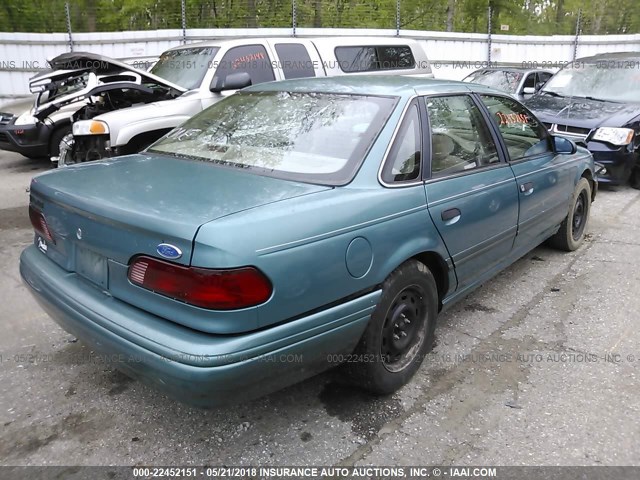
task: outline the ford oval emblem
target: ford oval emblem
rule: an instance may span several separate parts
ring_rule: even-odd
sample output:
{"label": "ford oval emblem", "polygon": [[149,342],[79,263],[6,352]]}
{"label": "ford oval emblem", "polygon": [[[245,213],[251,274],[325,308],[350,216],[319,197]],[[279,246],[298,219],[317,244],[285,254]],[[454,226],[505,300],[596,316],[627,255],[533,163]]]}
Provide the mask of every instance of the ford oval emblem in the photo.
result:
{"label": "ford oval emblem", "polygon": [[182,255],[182,251],[177,247],[173,245],[165,243],[162,243],[157,246],[156,250],[159,255],[165,258],[170,259],[179,259]]}

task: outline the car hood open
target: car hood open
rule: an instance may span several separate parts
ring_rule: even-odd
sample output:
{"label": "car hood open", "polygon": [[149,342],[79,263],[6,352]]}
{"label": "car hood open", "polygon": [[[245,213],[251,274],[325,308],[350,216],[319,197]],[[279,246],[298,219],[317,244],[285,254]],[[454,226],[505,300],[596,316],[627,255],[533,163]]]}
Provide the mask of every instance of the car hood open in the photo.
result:
{"label": "car hood open", "polygon": [[111,75],[126,71],[133,72],[143,78],[145,82],[154,83],[183,93],[187,90],[180,86],[146,71],[137,69],[132,66],[118,60],[102,55],[85,52],[69,52],[60,55],[52,59],[48,62],[54,71],[90,71],[98,75]]}
{"label": "car hood open", "polygon": [[167,81],[157,76],[135,68],[125,63],[105,56],[82,52],[73,52],[60,55],[49,61],[53,70],[41,73],[31,78],[29,86],[32,93],[36,93],[54,89],[63,83],[78,82],[77,88],[72,88],[67,94],[61,95],[51,100],[35,106],[33,115],[41,120],[65,105],[82,101],[90,97],[109,90],[123,89],[134,89],[151,94],[154,86],[167,89],[173,96],[178,96],[185,92],[184,88]]}
{"label": "car hood open", "polygon": [[53,170],[35,177],[31,185],[32,203],[36,197],[44,207],[44,213],[58,237],[58,247],[64,250],[64,242],[70,239],[78,227],[82,227],[86,234],[83,238],[84,245],[105,256],[125,264],[135,254],[154,254],[156,245],[167,241],[179,247],[185,254],[177,263],[188,263],[197,231],[204,224],[229,215],[268,204],[327,190],[331,187],[303,183],[250,174],[242,170],[216,166],[205,162],[143,153]]}

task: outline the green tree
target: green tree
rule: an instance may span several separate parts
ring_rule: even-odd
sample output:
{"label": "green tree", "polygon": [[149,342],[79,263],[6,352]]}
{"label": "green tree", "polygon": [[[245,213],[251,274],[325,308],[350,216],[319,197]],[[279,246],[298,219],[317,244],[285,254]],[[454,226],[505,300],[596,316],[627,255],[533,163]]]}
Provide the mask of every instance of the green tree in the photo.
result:
{"label": "green tree", "polygon": [[[400,27],[404,29],[487,33],[488,9],[492,9],[492,33],[501,33],[500,25],[509,25],[508,33],[517,35],[528,34],[575,34],[578,11],[582,12],[582,34],[611,34],[640,33],[640,11],[637,0],[400,0]],[[71,16],[71,24],[73,32],[177,29],[182,27],[181,0],[68,0]],[[292,0],[186,0],[186,23],[188,28],[279,27],[292,27]],[[297,0],[297,25],[301,27],[396,28],[396,0]],[[0,31],[17,32],[63,32],[67,30],[64,0],[2,0],[0,4]]]}

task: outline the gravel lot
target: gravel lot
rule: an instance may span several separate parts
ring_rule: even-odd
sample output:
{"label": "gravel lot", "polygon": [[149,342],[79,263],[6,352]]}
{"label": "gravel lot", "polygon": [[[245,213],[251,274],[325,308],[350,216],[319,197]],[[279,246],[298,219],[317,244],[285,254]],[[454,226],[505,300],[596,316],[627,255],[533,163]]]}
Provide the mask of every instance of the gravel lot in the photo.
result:
{"label": "gravel lot", "polygon": [[30,177],[48,168],[47,161],[37,162],[4,152],[0,154],[0,358],[0,463],[4,465],[370,465],[640,465],[640,342],[638,285],[640,264],[640,191],[624,188],[601,191],[593,207],[588,242],[577,252],[565,254],[540,246],[439,318],[435,350],[409,385],[391,397],[375,398],[338,384],[330,372],[259,400],[226,408],[204,411],[185,407],[97,361],[86,347],[61,329],[41,311],[19,279],[18,254],[33,240],[26,209]]}

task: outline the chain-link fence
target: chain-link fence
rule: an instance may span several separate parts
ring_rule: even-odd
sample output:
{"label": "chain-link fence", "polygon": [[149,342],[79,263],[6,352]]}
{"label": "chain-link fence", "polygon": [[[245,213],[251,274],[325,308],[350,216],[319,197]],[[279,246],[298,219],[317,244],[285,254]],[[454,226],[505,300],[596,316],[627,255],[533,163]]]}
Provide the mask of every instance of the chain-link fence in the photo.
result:
{"label": "chain-link fence", "polygon": [[195,28],[247,28],[284,27],[293,29],[306,27],[327,28],[366,28],[465,32],[474,33],[501,33],[519,35],[575,34],[579,24],[581,34],[619,34],[640,33],[640,10],[636,0],[373,0],[118,0],[3,0],[0,4],[0,32],[66,32],[70,33]]}

